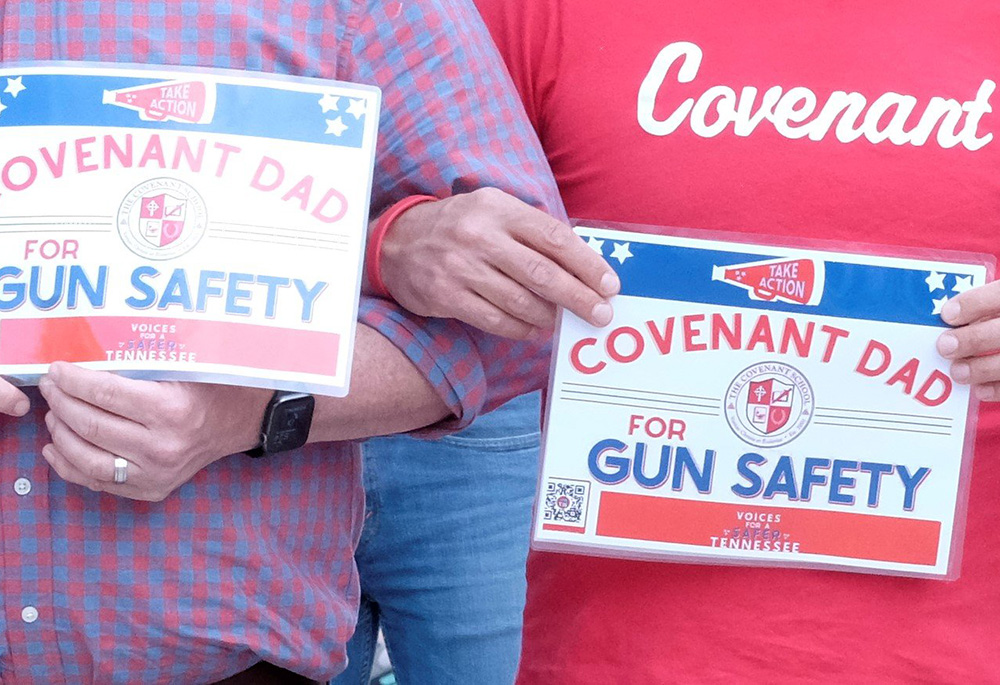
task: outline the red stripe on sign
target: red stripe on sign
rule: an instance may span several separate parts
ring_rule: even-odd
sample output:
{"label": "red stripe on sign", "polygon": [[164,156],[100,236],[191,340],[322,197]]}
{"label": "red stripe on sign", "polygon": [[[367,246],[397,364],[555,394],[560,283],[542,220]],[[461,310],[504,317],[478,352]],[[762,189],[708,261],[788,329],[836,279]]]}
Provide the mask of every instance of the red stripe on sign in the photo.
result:
{"label": "red stripe on sign", "polygon": [[[759,521],[761,531],[771,515],[769,531],[781,531],[779,542],[799,543],[800,553],[933,566],[937,560],[941,523],[933,521],[840,512],[692,501],[622,493],[605,492],[601,494],[596,535],[610,537],[712,547],[711,537],[733,539],[724,532],[747,529],[747,522],[738,515]],[[736,539],[758,539],[750,528],[750,537]],[[779,515],[781,522],[774,522],[774,517]]]}
{"label": "red stripe on sign", "polygon": [[[153,348],[157,352],[184,352],[195,357],[193,363],[234,365],[273,371],[335,375],[339,334],[298,330],[242,323],[157,318],[110,317],[0,320],[0,364],[47,364],[55,361],[92,362],[115,360],[127,361],[140,343],[160,345],[161,337],[164,345],[175,343],[175,347]],[[153,325],[160,328],[142,330]]]}
{"label": "red stripe on sign", "polygon": [[552,531],[573,533],[577,533],[581,534],[585,533],[585,528],[564,525],[548,524],[543,524],[541,529],[548,531]]}

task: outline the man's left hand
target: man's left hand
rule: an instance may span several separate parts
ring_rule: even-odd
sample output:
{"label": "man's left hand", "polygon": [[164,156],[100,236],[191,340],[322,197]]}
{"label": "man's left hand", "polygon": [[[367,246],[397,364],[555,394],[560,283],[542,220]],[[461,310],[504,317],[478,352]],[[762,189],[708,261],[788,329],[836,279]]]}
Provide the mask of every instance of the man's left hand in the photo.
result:
{"label": "man's left hand", "polygon": [[945,304],[942,310],[942,320],[956,328],[941,335],[937,343],[938,351],[946,358],[952,360],[951,376],[957,383],[971,385],[975,396],[984,401],[1000,401],[1000,280],[962,293]]}
{"label": "man's left hand", "polygon": [[[51,365],[48,375],[43,377],[38,387],[51,408],[45,419],[53,442],[43,447],[42,455],[63,479],[95,490],[143,501],[161,501],[199,471],[219,458],[253,448],[257,444],[264,410],[273,391],[250,388],[192,383],[137,381],[106,372],[88,370],[71,364],[58,362]],[[120,484],[114,483],[115,457],[127,459],[127,482]]]}

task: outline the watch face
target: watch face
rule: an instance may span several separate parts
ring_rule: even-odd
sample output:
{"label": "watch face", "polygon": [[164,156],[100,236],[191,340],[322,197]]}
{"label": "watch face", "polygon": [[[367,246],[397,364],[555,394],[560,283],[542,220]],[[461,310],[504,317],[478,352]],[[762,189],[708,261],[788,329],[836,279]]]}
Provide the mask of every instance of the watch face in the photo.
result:
{"label": "watch face", "polygon": [[296,393],[282,397],[277,397],[272,409],[267,428],[264,449],[267,453],[274,453],[286,451],[301,447],[307,442],[313,415],[315,402],[314,398],[310,395]]}

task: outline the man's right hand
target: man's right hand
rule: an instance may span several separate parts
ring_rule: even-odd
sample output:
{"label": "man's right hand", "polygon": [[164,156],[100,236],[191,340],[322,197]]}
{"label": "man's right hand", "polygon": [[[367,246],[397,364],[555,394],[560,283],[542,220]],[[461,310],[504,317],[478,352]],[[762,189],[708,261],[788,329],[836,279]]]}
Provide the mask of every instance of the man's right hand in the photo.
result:
{"label": "man's right hand", "polygon": [[30,406],[30,401],[26,395],[18,389],[3,379],[0,379],[0,414],[4,414],[16,417],[21,417],[28,413]]}
{"label": "man's right hand", "polygon": [[381,274],[386,287],[397,302],[417,315],[457,319],[490,333],[520,340],[553,329],[556,305],[564,307],[595,326],[606,326],[613,317],[608,299],[620,291],[620,281],[611,267],[565,224],[498,189],[487,188],[410,208],[395,220],[383,242]]}

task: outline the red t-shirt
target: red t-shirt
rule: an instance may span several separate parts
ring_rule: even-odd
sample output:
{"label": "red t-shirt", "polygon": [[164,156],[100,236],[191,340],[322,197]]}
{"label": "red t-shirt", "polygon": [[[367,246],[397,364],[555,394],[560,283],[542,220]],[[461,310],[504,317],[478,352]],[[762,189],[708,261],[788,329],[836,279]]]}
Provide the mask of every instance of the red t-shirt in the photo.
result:
{"label": "red t-shirt", "polygon": [[[1000,136],[1000,116],[988,106],[1000,107],[1000,4],[994,0],[903,0],[815,2],[776,0],[769,2],[638,0],[622,3],[588,0],[478,0],[540,136],[572,217],[1000,253]],[[523,683],[774,682],[827,680],[843,682],[1000,682],[1000,406],[982,406],[961,578],[950,582],[831,572],[639,562],[539,553],[531,557],[521,679]]]}

